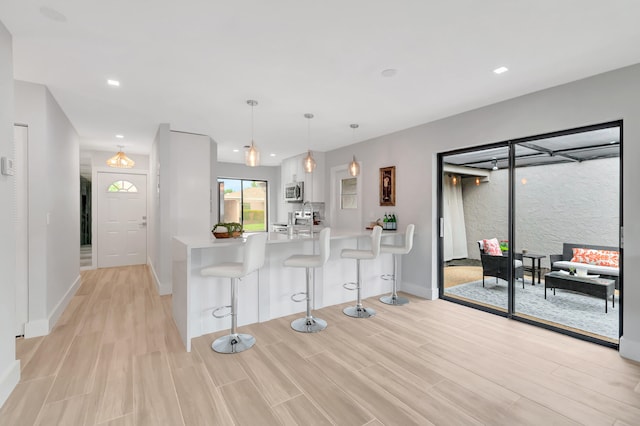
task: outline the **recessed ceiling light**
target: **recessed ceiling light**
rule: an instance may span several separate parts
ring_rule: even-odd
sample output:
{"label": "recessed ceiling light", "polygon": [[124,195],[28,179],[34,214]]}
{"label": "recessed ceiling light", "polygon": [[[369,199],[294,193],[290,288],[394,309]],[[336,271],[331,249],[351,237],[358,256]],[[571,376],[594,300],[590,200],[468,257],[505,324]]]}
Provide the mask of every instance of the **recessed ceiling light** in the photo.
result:
{"label": "recessed ceiling light", "polygon": [[47,18],[57,22],[66,22],[67,20],[66,16],[54,9],[49,7],[44,6],[40,8],[40,13]]}
{"label": "recessed ceiling light", "polygon": [[271,153],[270,155],[271,157],[275,157],[277,155],[275,153]]}
{"label": "recessed ceiling light", "polygon": [[397,69],[386,69],[382,71],[381,74],[384,77],[392,77],[396,75],[397,73]]}
{"label": "recessed ceiling light", "polygon": [[493,70],[493,72],[497,74],[501,74],[508,71],[508,68],[503,66],[500,67]]}
{"label": "recessed ceiling light", "polygon": [[120,82],[118,80],[108,79],[107,82],[107,84],[111,86],[118,87],[120,86]]}
{"label": "recessed ceiling light", "polygon": [[125,137],[121,134],[116,134],[115,137],[119,139],[123,139]]}
{"label": "recessed ceiling light", "polygon": [[239,152],[239,149],[233,149],[233,152]]}

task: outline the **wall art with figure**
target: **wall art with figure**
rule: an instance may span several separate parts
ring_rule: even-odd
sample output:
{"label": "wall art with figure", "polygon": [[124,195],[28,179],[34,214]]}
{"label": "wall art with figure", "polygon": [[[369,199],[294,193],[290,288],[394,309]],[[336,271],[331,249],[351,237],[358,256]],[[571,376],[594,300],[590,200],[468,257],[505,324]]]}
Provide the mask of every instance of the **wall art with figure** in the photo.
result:
{"label": "wall art with figure", "polygon": [[380,168],[380,206],[395,206],[396,199],[395,190],[395,166]]}

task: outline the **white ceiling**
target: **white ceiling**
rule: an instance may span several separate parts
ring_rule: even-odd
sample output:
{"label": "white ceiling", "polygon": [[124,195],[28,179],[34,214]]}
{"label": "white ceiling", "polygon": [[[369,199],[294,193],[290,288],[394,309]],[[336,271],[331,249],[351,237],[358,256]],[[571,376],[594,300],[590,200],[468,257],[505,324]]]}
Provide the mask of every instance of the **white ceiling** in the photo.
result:
{"label": "white ceiling", "polygon": [[[640,62],[640,1],[634,0],[459,0],[445,1],[409,0],[235,0],[112,0],[106,1],[68,0],[1,0],[0,19],[14,36],[14,78],[47,85],[80,134],[82,148],[112,150],[120,143],[130,153],[148,153],[159,123],[170,123],[172,129],[209,135],[217,141],[219,161],[243,162],[242,146],[251,141],[251,110],[246,99],[259,100],[255,112],[255,140],[266,166],[307,150],[307,112],[316,115],[310,122],[310,146],[312,150],[326,151],[531,92]],[[382,77],[381,70],[397,68],[396,77]],[[105,84],[108,78],[120,80],[121,86],[116,89]],[[501,65],[511,70],[499,76],[491,71]],[[354,135],[348,124],[360,124]],[[117,140],[114,134],[124,134],[125,140]]]}

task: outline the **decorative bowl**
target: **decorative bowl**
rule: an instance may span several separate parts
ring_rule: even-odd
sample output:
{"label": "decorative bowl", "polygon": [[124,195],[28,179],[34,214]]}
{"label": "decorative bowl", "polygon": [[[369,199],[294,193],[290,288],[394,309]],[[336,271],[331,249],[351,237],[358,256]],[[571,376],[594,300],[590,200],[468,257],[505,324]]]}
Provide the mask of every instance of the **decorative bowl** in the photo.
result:
{"label": "decorative bowl", "polygon": [[235,231],[230,233],[228,232],[212,232],[215,238],[237,238],[241,236],[243,232],[239,231]]}

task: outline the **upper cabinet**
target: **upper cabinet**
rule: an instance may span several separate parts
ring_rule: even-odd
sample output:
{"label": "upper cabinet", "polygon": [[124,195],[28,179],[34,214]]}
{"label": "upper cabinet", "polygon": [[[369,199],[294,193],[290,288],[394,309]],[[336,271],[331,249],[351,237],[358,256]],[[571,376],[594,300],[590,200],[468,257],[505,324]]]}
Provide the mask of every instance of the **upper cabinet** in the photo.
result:
{"label": "upper cabinet", "polygon": [[325,154],[322,152],[314,152],[312,153],[317,165],[313,173],[305,173],[303,166],[303,160],[306,156],[306,152],[283,160],[281,164],[281,181],[283,186],[294,181],[304,182],[304,200],[309,201],[324,202],[325,174]]}

